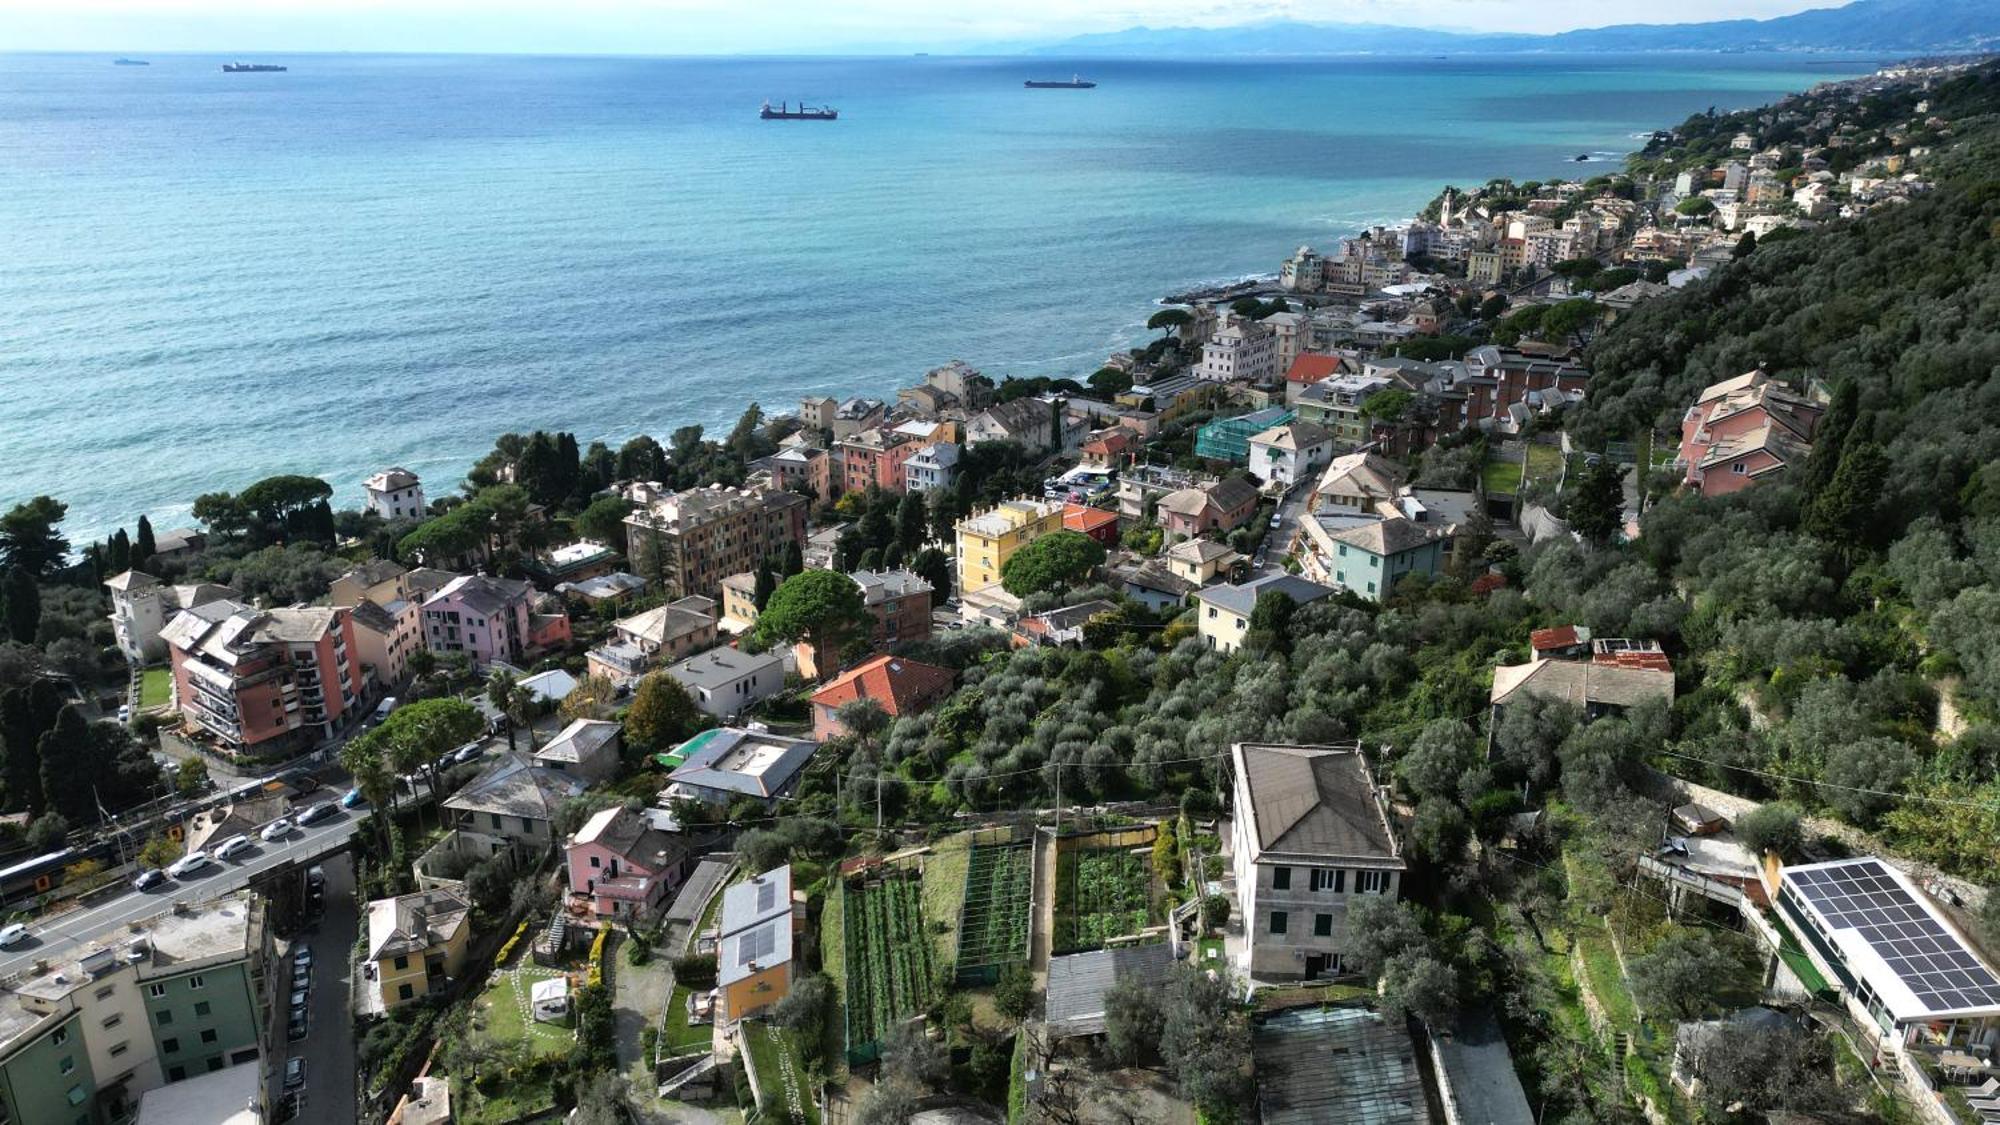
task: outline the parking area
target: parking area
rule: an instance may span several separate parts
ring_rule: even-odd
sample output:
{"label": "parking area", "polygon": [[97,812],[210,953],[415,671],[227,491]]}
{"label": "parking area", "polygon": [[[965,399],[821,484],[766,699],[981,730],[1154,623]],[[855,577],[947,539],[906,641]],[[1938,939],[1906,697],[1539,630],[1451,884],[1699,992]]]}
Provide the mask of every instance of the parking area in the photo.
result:
{"label": "parking area", "polygon": [[[297,1120],[307,1122],[350,1122],[355,1120],[355,1046],[350,1008],[353,969],[350,960],[359,925],[352,860],[345,852],[324,862],[325,881],[319,918],[281,952],[280,963],[272,976],[283,983],[278,992],[278,1025],[274,1052],[279,1056],[273,1069],[274,1099],[280,1098],[288,1059],[306,1059],[303,1111]],[[293,987],[293,955],[300,946],[312,950],[311,988],[307,1003],[309,1015],[307,1036],[302,1040],[290,1041],[285,1026]]]}

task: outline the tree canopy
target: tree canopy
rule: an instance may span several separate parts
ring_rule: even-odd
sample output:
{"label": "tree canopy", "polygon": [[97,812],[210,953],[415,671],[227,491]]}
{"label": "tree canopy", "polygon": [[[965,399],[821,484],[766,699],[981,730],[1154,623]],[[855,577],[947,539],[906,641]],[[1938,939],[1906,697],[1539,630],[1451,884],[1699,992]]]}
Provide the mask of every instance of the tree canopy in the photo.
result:
{"label": "tree canopy", "polygon": [[1002,587],[1018,598],[1075,585],[1104,563],[1107,552],[1101,544],[1080,532],[1065,529],[1048,533],[1018,549],[1001,567]]}

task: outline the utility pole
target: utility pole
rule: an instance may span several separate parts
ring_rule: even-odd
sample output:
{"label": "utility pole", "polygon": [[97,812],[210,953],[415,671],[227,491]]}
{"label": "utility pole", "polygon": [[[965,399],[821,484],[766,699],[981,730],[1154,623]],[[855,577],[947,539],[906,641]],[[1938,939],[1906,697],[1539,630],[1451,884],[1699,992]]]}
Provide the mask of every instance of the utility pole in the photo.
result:
{"label": "utility pole", "polygon": [[1060,832],[1060,822],[1062,809],[1061,790],[1061,778],[1062,762],[1058,760],[1055,764],[1056,772],[1055,795],[1055,836],[1059,838]]}

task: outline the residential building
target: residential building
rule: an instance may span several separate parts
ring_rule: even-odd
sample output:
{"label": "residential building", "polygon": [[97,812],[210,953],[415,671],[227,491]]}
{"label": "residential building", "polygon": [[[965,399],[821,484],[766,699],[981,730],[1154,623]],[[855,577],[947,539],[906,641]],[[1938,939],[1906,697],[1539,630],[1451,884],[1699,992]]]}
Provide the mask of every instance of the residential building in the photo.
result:
{"label": "residential building", "polygon": [[1399,581],[1412,576],[1434,577],[1443,572],[1454,530],[1448,525],[1411,519],[1398,511],[1393,514],[1328,512],[1311,515],[1301,522],[1304,531],[1301,574],[1377,602],[1386,601]]}
{"label": "residential building", "polygon": [[697,594],[614,621],[610,639],[587,654],[588,671],[620,683],[632,681],[663,662],[675,661],[713,646],[719,640],[715,601]]}
{"label": "residential building", "polygon": [[[722,585],[721,617],[718,622],[718,629],[734,634],[744,633],[754,626],[760,611],[756,601],[756,573],[747,571],[724,578]],[[772,579],[782,581],[774,571]]]}
{"label": "residential building", "polygon": [[838,718],[839,708],[861,699],[873,699],[890,718],[920,712],[950,693],[955,676],[950,669],[883,654],[843,672],[812,695],[813,737],[821,742],[848,733]]}
{"label": "residential building", "polygon": [[519,665],[531,649],[532,621],[536,599],[534,588],[525,581],[474,575],[458,577],[423,602],[421,611],[426,646],[436,654],[463,653],[469,655],[475,667],[483,669],[497,662]]}
{"label": "residential building", "polygon": [[1389,377],[1373,374],[1350,374],[1328,378],[1304,389],[1294,404],[1300,421],[1318,424],[1329,431],[1336,448],[1350,449],[1370,441],[1371,420],[1363,405],[1371,396],[1396,386]]}
{"label": "residential building", "polygon": [[1256,383],[1275,381],[1280,374],[1278,341],[1275,331],[1261,323],[1238,317],[1220,327],[1203,347],[1201,361],[1195,371],[1200,379],[1218,383],[1239,382]]}
{"label": "residential building", "polygon": [[1016,648],[1040,645],[1081,647],[1085,644],[1084,625],[1099,614],[1114,613],[1120,608],[1114,601],[1093,599],[1023,617],[1015,625],[1013,643]]}
{"label": "residential building", "polygon": [[783,658],[775,653],[753,654],[734,648],[718,648],[691,657],[668,667],[665,672],[684,686],[702,711],[716,718],[727,720],[783,690],[785,686],[785,666]]}
{"label": "residential building", "polygon": [[374,972],[366,974],[383,1011],[443,991],[463,974],[472,929],[470,905],[463,891],[452,886],[368,902],[366,916],[368,950],[365,958]]}
{"label": "residential building", "polygon": [[[856,571],[849,575],[862,590],[865,607],[875,623],[870,643],[879,648],[907,641],[927,639],[932,633],[932,599],[934,591],[931,585],[910,569],[890,571]],[[815,674],[802,668],[801,675]]]}
{"label": "residential building", "polygon": [[1258,599],[1266,593],[1282,593],[1301,606],[1335,594],[1335,589],[1289,574],[1280,573],[1266,576],[1240,585],[1217,585],[1195,592],[1198,634],[1209,648],[1228,654],[1240,648]]}
{"label": "residential building", "polygon": [[1243,556],[1219,542],[1193,537],[1171,545],[1162,554],[1161,559],[1169,573],[1196,588],[1208,585],[1226,576],[1234,565],[1242,560]]}
{"label": "residential building", "polygon": [[155,549],[151,558],[155,560],[188,558],[206,551],[207,542],[206,533],[197,528],[181,527],[157,531],[155,539]]}
{"label": "residential building", "polygon": [[1010,442],[1020,445],[1032,455],[1054,451],[1061,445],[1062,407],[1060,402],[1037,397],[1024,397],[992,406],[972,417],[967,423],[965,444],[972,446],[989,443]]}
{"label": "residential building", "polygon": [[782,558],[789,544],[805,545],[808,502],[804,496],[784,490],[711,486],[668,494],[626,518],[628,549],[634,572],[649,579],[667,597],[677,599],[694,593],[719,599],[721,580],[731,574],[753,570],[766,559]]}
{"label": "residential building", "polygon": [[[1113,578],[1122,583],[1122,591],[1129,598],[1157,613],[1181,607],[1197,586],[1173,573],[1164,559],[1150,559],[1135,567],[1124,567],[1113,570]],[[1211,541],[1197,539],[1185,541],[1191,543],[1206,543]]]}
{"label": "residential building", "polygon": [[834,475],[834,458],[828,451],[810,446],[796,446],[780,450],[767,459],[773,486],[781,490],[808,493],[815,498],[830,499],[838,494],[838,482]]}
{"label": "residential building", "polygon": [[624,602],[644,591],[646,584],[644,579],[624,571],[616,571],[578,582],[559,584],[555,590],[559,594],[581,600],[585,605],[594,609]]}
{"label": "residential building", "polygon": [[1488,345],[1472,349],[1462,360],[1466,377],[1454,387],[1467,393],[1464,424],[1491,426],[1508,418],[1517,406],[1541,406],[1581,398],[1591,376],[1587,369],[1561,355],[1557,349]]}
{"label": "residential building", "polygon": [[633,812],[621,805],[598,811],[566,842],[565,863],[570,893],[586,900],[590,914],[597,919],[631,922],[656,918],[693,866],[693,854],[686,836],[657,829],[644,814]]}
{"label": "residential building", "polygon": [[1683,416],[1679,461],[1685,470],[1684,485],[1707,496],[1726,495],[1805,462],[1824,405],[1792,392],[1760,369],[1707,387]]}
{"label": "residential building", "polygon": [[809,430],[828,432],[832,430],[835,416],[839,408],[839,401],[829,396],[806,396],[801,399],[799,413],[802,424]]}
{"label": "residential building", "polygon": [[1287,405],[1295,404],[1303,393],[1312,386],[1340,374],[1344,368],[1344,361],[1341,356],[1308,352],[1299,355],[1293,359],[1286,371],[1285,380],[1285,401]]}
{"label": "residential building", "polygon": [[253,892],[241,891],[204,902],[193,902],[99,932],[71,955],[51,956],[13,975],[0,991],[0,1119],[14,1124],[130,1121],[141,1097],[150,1091],[246,1063],[253,1074],[269,1045],[275,990],[268,977],[274,949],[265,907]]}
{"label": "residential building", "polygon": [[866,492],[871,486],[900,494],[905,488],[905,464],[921,445],[914,437],[897,431],[874,428],[858,432],[837,442],[836,449],[841,465],[843,492]]}
{"label": "residential building", "polygon": [[724,806],[738,799],[754,800],[769,808],[795,788],[798,775],[819,745],[815,742],[738,727],[722,727],[698,733],[668,756],[678,762],[660,795],[663,801],[686,798]]}
{"label": "residential building", "polygon": [[887,418],[887,408],[881,400],[861,397],[853,397],[840,402],[834,412],[830,429],[836,443],[863,431],[881,426]]}
{"label": "residential building", "polygon": [[533,754],[533,760],[538,766],[574,777],[589,785],[610,779],[618,771],[622,746],[622,728],[618,722],[580,718],[571,722]]}
{"label": "residential building", "polygon": [[1286,311],[1266,316],[1260,323],[1269,330],[1275,340],[1275,354],[1269,378],[1288,371],[1310,337],[1310,317],[1305,313]]}
{"label": "residential building", "polygon": [[1225,533],[1248,522],[1256,510],[1259,494],[1249,482],[1236,477],[1229,477],[1200,488],[1182,489],[1162,497],[1157,506],[1156,518],[1167,535],[1191,538],[1211,532]]}
{"label": "residential building", "polygon": [[1587,720],[1622,713],[1632,707],[1653,701],[1671,705],[1676,690],[1673,672],[1651,667],[1633,667],[1544,658],[1520,665],[1496,667],[1489,698],[1495,727],[1503,710],[1513,699],[1529,696],[1568,703],[1580,709]]}
{"label": "residential building", "polygon": [[1117,513],[1108,510],[1077,503],[1065,503],[1064,508],[1064,529],[1081,533],[1109,548],[1117,546],[1120,536]]}
{"label": "residential building", "polygon": [[905,492],[929,492],[950,487],[955,481],[961,451],[959,445],[949,442],[934,442],[918,445],[903,463]]}
{"label": "residential building", "polygon": [[1145,382],[1134,386],[1116,397],[1117,404],[1133,409],[1154,412],[1158,425],[1165,425],[1187,414],[1204,408],[1214,400],[1220,389],[1220,384],[1202,379],[1194,375],[1178,374],[1150,378]]}
{"label": "residential building", "polygon": [[1239,416],[1215,419],[1198,428],[1194,451],[1196,455],[1210,460],[1236,464],[1246,464],[1250,455],[1250,439],[1258,434],[1293,421],[1296,415],[1284,406],[1272,406]]}
{"label": "residential building", "polygon": [[227,599],[208,602],[177,614],[162,633],[172,663],[175,701],[180,713],[232,755],[272,756],[302,752],[334,736],[360,705],[365,684],[357,659],[351,611],[336,607],[291,608],[260,610]]}
{"label": "residential building", "polygon": [[364,482],[364,509],[390,521],[424,518],[427,510],[424,491],[419,477],[407,469],[394,467],[375,474]]}
{"label": "residential building", "polygon": [[413,653],[424,647],[420,604],[410,588],[409,571],[394,562],[377,560],[355,567],[333,582],[330,593],[331,604],[350,609],[358,659],[378,687],[392,690],[401,686],[409,676],[408,662]]}
{"label": "residential building", "polygon": [[167,647],[161,635],[165,627],[180,611],[220,600],[241,600],[238,592],[226,586],[209,583],[168,585],[153,576],[137,570],[127,570],[105,581],[112,605],[111,619],[117,645],[129,662],[142,665],[155,663],[167,657]]}
{"label": "residential building", "polygon": [[1231,748],[1233,783],[1232,858],[1245,938],[1237,970],[1256,980],[1313,979],[1342,972],[1352,946],[1346,922],[1349,908],[1360,896],[1397,897],[1405,864],[1385,799],[1359,746],[1291,746],[1236,743]]}
{"label": "residential building", "polygon": [[956,400],[958,405],[967,410],[980,410],[989,403],[994,393],[993,381],[962,360],[955,359],[926,373],[924,384]]}
{"label": "residential building", "polygon": [[716,937],[718,984],[721,995],[721,1019],[738,1020],[763,1012],[788,995],[793,978],[793,960],[805,922],[804,902],[793,893],[790,865],[770,870],[724,890]]}
{"label": "residential building", "polygon": [[1248,472],[1260,481],[1289,488],[1313,475],[1332,458],[1333,438],[1327,429],[1309,422],[1290,422],[1278,425],[1254,435],[1249,440]]}
{"label": "residential building", "polygon": [[552,548],[528,562],[526,569],[543,587],[552,587],[567,582],[579,582],[615,572],[619,562],[618,554],[605,544],[589,540],[580,540]]}
{"label": "residential building", "polygon": [[1399,464],[1373,453],[1364,452],[1335,457],[1321,476],[1309,505],[1311,511],[1367,512],[1375,510],[1379,504],[1393,499],[1406,484],[1406,474]]}
{"label": "residential building", "polygon": [[542,767],[526,756],[509,753],[443,802],[447,825],[454,829],[452,850],[481,858],[509,852],[526,857],[541,856],[557,844],[552,824],[563,803],[585,792],[586,784],[580,777]]}
{"label": "residential building", "polygon": [[1063,505],[1051,502],[1024,498],[1005,502],[991,509],[966,517],[956,525],[956,556],[958,571],[958,588],[962,595],[975,593],[1000,584],[1002,568],[1017,550],[1036,539],[1063,528]]}
{"label": "residential building", "polygon": [[1776,904],[1788,928],[1799,937],[1812,960],[1836,986],[1851,1016],[1896,1055],[1905,1074],[1918,1069],[1907,1059],[1912,1051],[1948,1049],[1988,1057],[2000,1049],[2000,973],[1939,906],[1898,867],[1873,855],[1784,867],[1777,874]]}
{"label": "residential building", "polygon": [[1293,255],[1281,264],[1279,283],[1284,289],[1295,292],[1317,292],[1324,288],[1326,262],[1310,245],[1301,245]]}

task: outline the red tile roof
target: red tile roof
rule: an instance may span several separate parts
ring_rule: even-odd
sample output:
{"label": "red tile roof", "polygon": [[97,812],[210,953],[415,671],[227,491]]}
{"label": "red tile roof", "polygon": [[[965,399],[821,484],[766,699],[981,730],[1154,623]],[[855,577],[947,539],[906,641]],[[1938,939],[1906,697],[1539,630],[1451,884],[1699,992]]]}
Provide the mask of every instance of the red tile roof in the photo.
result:
{"label": "red tile roof", "polygon": [[1534,651],[1539,652],[1576,646],[1584,642],[1584,638],[1579,636],[1577,628],[1571,624],[1558,627],[1534,630],[1531,634],[1531,647]]}
{"label": "red tile roof", "polygon": [[813,694],[812,703],[835,708],[861,698],[873,699],[892,717],[920,710],[950,690],[954,677],[952,670],[883,654],[844,673]]}
{"label": "red tile roof", "polygon": [[1107,510],[1074,503],[1066,503],[1064,510],[1064,525],[1066,529],[1090,534],[1108,526],[1115,527],[1118,517],[1116,513]]}
{"label": "red tile roof", "polygon": [[1285,377],[1289,383],[1313,384],[1335,375],[1339,369],[1342,358],[1338,356],[1309,353],[1302,353],[1295,358]]}

